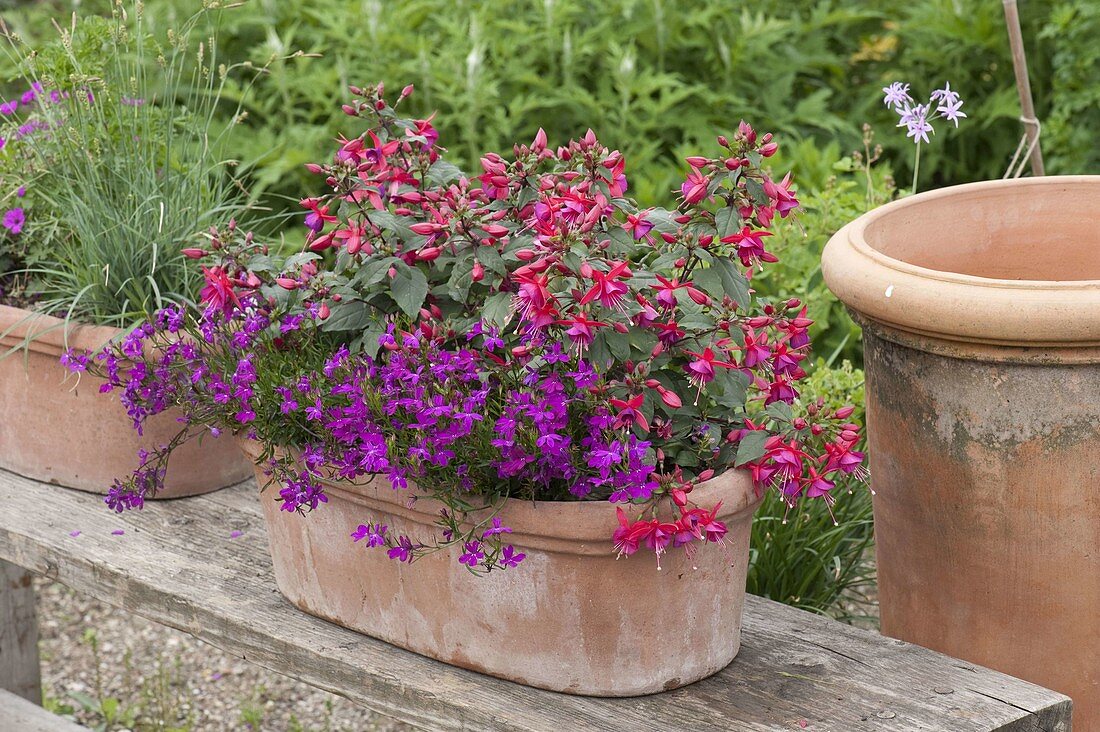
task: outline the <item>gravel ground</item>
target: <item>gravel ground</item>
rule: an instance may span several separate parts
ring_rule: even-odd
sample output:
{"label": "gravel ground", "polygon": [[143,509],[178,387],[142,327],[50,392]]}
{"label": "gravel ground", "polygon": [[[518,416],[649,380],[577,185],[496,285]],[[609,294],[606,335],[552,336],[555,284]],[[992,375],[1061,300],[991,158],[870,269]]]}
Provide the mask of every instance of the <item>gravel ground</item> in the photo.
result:
{"label": "gravel ground", "polygon": [[110,717],[109,732],[219,732],[230,730],[285,732],[405,732],[413,728],[369,711],[342,698],[276,674],[225,653],[186,634],[149,621],[81,595],[61,585],[44,580],[37,583],[43,679],[48,707],[91,727],[100,727]]}

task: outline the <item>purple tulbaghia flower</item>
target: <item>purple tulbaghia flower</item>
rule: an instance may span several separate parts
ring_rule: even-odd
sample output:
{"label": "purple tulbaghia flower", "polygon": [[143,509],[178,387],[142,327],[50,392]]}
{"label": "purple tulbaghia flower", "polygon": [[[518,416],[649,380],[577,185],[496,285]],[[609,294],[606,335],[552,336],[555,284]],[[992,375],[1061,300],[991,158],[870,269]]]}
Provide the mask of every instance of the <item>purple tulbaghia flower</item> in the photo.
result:
{"label": "purple tulbaghia flower", "polygon": [[901,113],[900,120],[897,127],[907,127],[907,137],[913,138],[914,142],[929,142],[928,132],[935,132],[928,120],[929,105],[916,105],[910,108],[905,108]]}
{"label": "purple tulbaghia flower", "polygon": [[957,129],[959,119],[968,117],[965,113],[961,112],[960,108],[963,102],[960,98],[953,101],[944,101],[938,106],[936,111],[944,118],[953,123]]}
{"label": "purple tulbaghia flower", "polygon": [[18,100],[13,100],[0,104],[0,115],[9,116],[15,113],[19,106]]}
{"label": "purple tulbaghia flower", "polygon": [[946,82],[944,88],[933,91],[930,96],[931,100],[939,102],[942,104],[949,104],[961,101],[960,100],[959,94],[950,88],[950,83]]}
{"label": "purple tulbaghia flower", "polygon": [[25,211],[21,208],[17,207],[9,210],[4,214],[2,222],[4,227],[11,233],[16,235],[22,232],[25,222]]}
{"label": "purple tulbaghia flower", "polygon": [[884,92],[884,105],[899,109],[911,104],[913,101],[909,94],[910,85],[899,82],[894,82],[881,90]]}

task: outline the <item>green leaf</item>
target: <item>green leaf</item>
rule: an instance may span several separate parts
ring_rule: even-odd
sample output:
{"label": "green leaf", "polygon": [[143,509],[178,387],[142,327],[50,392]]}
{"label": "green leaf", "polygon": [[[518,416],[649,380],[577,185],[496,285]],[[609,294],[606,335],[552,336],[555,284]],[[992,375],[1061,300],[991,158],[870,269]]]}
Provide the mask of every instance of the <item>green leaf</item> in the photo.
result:
{"label": "green leaf", "polygon": [[721,275],[716,267],[711,266],[709,267],[702,267],[694,271],[692,278],[694,285],[716,300],[721,301],[725,292],[725,286]]}
{"label": "green leaf", "polygon": [[396,275],[391,282],[391,295],[403,312],[410,318],[416,318],[428,292],[428,283],[424,273],[417,268],[399,262]]}
{"label": "green leaf", "polygon": [[746,190],[758,205],[764,206],[770,204],[770,199],[765,192],[761,183],[753,178],[746,179]]}
{"label": "green leaf", "polygon": [[330,317],[321,324],[322,331],[337,332],[360,331],[367,325],[370,320],[371,310],[367,303],[360,300],[354,300],[350,301],[346,299],[332,305]]}
{"label": "green leaf", "polygon": [[501,329],[506,325],[511,318],[512,310],[511,306],[512,298],[511,293],[497,293],[488,299],[482,309],[482,319],[485,323],[495,327]]}
{"label": "green leaf", "polygon": [[735,466],[739,467],[745,464],[760,459],[765,453],[765,444],[771,434],[764,430],[754,430],[746,433],[739,443],[736,457],[734,462]]}
{"label": "green leaf", "polygon": [[362,288],[366,288],[378,283],[387,275],[389,269],[399,261],[396,257],[384,257],[376,259],[370,260],[361,267],[356,275],[352,280],[351,284],[355,285]]}
{"label": "green leaf", "polygon": [[741,219],[736,209],[733,206],[720,209],[715,215],[715,222],[718,239],[720,239],[736,232],[739,228]]}
{"label": "green leaf", "polygon": [[447,289],[448,293],[456,302],[461,303],[466,301],[471,286],[473,281],[471,277],[472,269],[472,263],[467,259],[455,261],[452,267],[452,272],[447,284]]}
{"label": "green leaf", "polygon": [[792,406],[784,402],[774,402],[765,409],[768,415],[778,422],[785,424],[789,424],[792,419]]}
{"label": "green leaf", "polygon": [[426,176],[427,182],[435,186],[444,186],[462,177],[463,173],[457,166],[452,163],[439,159],[429,169]]}
{"label": "green leaf", "polygon": [[714,261],[714,266],[722,280],[722,288],[725,294],[729,296],[743,309],[748,305],[750,298],[748,281],[733,260],[728,258],[719,258]]}
{"label": "green leaf", "polygon": [[476,246],[475,253],[477,259],[484,267],[503,276],[508,274],[506,266],[500,254],[494,246]]}

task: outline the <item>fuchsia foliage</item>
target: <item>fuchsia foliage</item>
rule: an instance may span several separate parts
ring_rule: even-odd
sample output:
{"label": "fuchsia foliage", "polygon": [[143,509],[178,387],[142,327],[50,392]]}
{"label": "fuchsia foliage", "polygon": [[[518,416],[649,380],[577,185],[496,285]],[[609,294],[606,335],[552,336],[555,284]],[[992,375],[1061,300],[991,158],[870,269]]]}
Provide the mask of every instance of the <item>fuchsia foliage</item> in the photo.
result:
{"label": "fuchsia foliage", "polygon": [[[715,156],[692,156],[674,209],[640,208],[628,197],[629,179],[624,155],[601,144],[593,132],[554,149],[543,131],[507,156],[488,152],[474,177],[447,163],[431,119],[403,120],[384,99],[382,86],[354,92],[344,112],[366,123],[362,135],[342,139],[330,162],[310,165],[326,191],[302,200],[308,237],[303,251],[281,261],[238,231],[212,232],[210,248],[186,252],[203,263],[205,312],[192,315],[201,341],[227,345],[235,357],[220,368],[179,344],[168,346],[176,360],[135,379],[120,369],[124,346],[97,357],[140,421],[153,393],[185,409],[195,425],[242,431],[276,445],[297,434],[306,470],[282,478],[284,508],[308,511],[324,500],[318,465],[344,476],[383,471],[399,489],[411,479],[448,505],[436,541],[391,536],[384,525],[364,524],[354,537],[402,562],[444,545],[461,545],[461,561],[472,569],[516,566],[524,556],[499,541],[511,530],[464,530],[460,507],[483,487],[471,476],[508,487],[492,495],[555,500],[611,500],[621,523],[611,540],[622,555],[721,542],[726,531],[713,506],[693,505],[692,487],[729,468],[749,469],[760,491],[774,487],[788,504],[815,499],[829,502],[837,474],[861,471],[858,426],[846,423],[850,410],[829,411],[817,402],[802,406],[797,389],[810,344],[807,310],[800,301],[761,302],[750,287],[752,274],[777,258],[767,247],[773,224],[799,209],[789,174],[776,182],[763,165],[778,144],[743,121],[732,138],[719,137]],[[112,506],[137,505],[156,484],[157,469],[149,468],[135,481],[117,486]],[[325,366],[288,374],[308,349],[326,349]],[[135,336],[151,342],[180,319],[174,310]],[[483,432],[493,435],[480,461],[466,458],[463,445]],[[187,372],[188,386],[164,387],[174,369]],[[326,436],[315,446],[300,429],[303,422]],[[397,450],[412,429],[424,439]],[[89,359],[70,355],[81,368]]]}

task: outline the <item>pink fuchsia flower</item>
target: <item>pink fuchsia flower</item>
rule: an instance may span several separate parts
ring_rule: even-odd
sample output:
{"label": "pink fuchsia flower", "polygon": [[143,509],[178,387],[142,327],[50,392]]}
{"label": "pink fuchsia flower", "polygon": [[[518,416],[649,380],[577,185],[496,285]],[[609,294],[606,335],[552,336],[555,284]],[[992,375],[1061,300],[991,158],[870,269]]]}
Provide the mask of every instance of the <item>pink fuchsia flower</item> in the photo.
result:
{"label": "pink fuchsia flower", "polygon": [[593,281],[592,286],[581,298],[577,304],[584,305],[596,299],[607,309],[615,309],[621,306],[623,297],[628,291],[628,285],[619,278],[628,279],[633,276],[627,261],[613,263],[609,271],[605,273],[592,267],[586,262],[581,267],[582,276]]}
{"label": "pink fuchsia flower", "polygon": [[530,271],[524,272],[517,270],[513,275],[513,279],[520,285],[513,300],[514,307],[519,313],[522,319],[537,329],[547,327],[555,322],[559,314],[556,298],[550,292],[548,286],[549,278]]}
{"label": "pink fuchsia flower", "polygon": [[746,225],[740,231],[722,238],[720,242],[735,245],[737,249],[737,254],[743,266],[750,267],[754,261],[774,262],[778,259],[766,251],[762,238],[773,235],[769,231],[761,230],[753,230]]}
{"label": "pink fuchsia flower", "polygon": [[595,337],[596,328],[607,327],[607,323],[591,320],[582,312],[569,319],[557,321],[559,325],[568,326],[566,333],[570,338],[574,346],[581,350],[588,349]]}
{"label": "pink fuchsia flower", "polygon": [[688,176],[681,186],[681,191],[685,204],[691,205],[700,202],[706,197],[710,179],[702,174],[701,171],[693,167]]}
{"label": "pink fuchsia flower", "polygon": [[200,293],[200,300],[213,306],[225,313],[231,313],[234,307],[242,307],[232,282],[225,271],[220,266],[209,268],[203,266],[202,270],[205,278],[206,284]]}
{"label": "pink fuchsia flower", "polygon": [[9,210],[5,213],[2,222],[4,227],[12,234],[20,234],[25,224],[25,213],[23,209],[18,207]]}
{"label": "pink fuchsia flower", "polygon": [[319,199],[315,198],[307,198],[300,202],[302,206],[311,212],[305,217],[305,226],[315,233],[320,233],[327,222],[332,222],[338,220],[337,217],[328,213],[328,206],[321,205]]}
{"label": "pink fuchsia flower", "polygon": [[629,428],[636,424],[641,427],[644,432],[648,433],[650,429],[648,421],[641,410],[644,400],[644,394],[637,394],[626,400],[615,398],[608,399],[610,404],[617,412],[612,426],[617,429],[625,427]]}
{"label": "pink fuchsia flower", "polygon": [[625,230],[632,234],[634,240],[648,239],[649,232],[654,228],[654,224],[645,217],[649,212],[648,210],[637,213],[637,215],[627,214],[627,222],[622,226]]}
{"label": "pink fuchsia flower", "polygon": [[689,379],[701,389],[703,385],[712,381],[715,375],[715,366],[727,368],[734,368],[733,364],[717,359],[712,348],[708,347],[701,353],[688,351],[688,353],[696,358],[685,366],[690,375]]}
{"label": "pink fuchsia flower", "polygon": [[775,209],[783,219],[792,211],[799,207],[800,203],[797,199],[794,191],[790,190],[791,174],[789,171],[780,183],[776,183],[770,179],[766,179],[763,186],[765,193],[773,202]]}
{"label": "pink fuchsia flower", "polygon": [[438,140],[439,136],[438,132],[431,123],[434,116],[434,112],[429,118],[422,120],[415,120],[413,123],[414,127],[406,130],[407,135],[411,137],[415,136],[424,138],[425,142],[421,144],[423,150],[428,150],[432,149]]}

